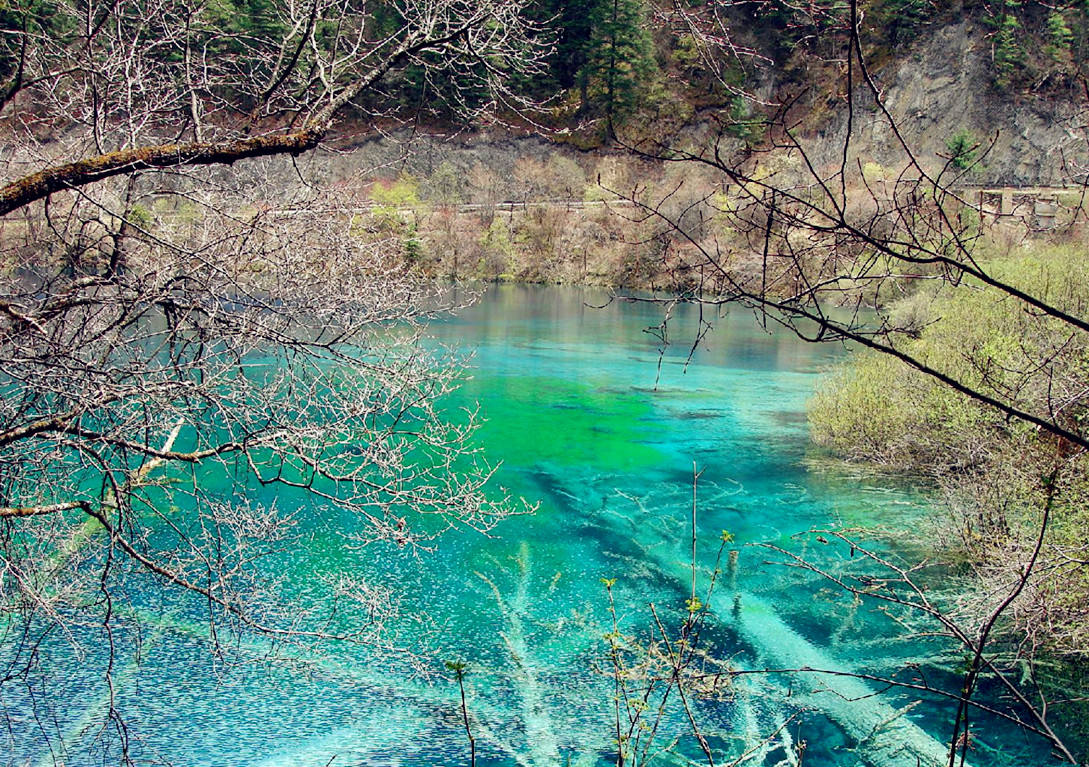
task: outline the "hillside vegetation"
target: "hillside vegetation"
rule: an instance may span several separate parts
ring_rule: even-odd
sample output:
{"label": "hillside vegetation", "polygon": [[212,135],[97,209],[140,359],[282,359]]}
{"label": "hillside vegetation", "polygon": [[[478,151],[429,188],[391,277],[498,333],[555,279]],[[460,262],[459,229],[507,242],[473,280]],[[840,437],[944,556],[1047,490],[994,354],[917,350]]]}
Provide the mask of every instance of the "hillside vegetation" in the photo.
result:
{"label": "hillside vegetation", "polygon": [[[848,4],[842,0],[815,0],[803,4],[786,0],[739,0],[716,4],[683,3],[673,6],[637,0],[548,0],[531,6],[542,37],[551,49],[536,74],[523,78],[522,93],[545,106],[538,119],[579,147],[601,147],[617,137],[632,145],[649,136],[674,135],[694,127],[735,138],[740,146],[758,146],[765,139],[768,120],[790,103],[798,127],[813,135],[826,134],[838,118],[843,96],[844,60],[849,38]],[[930,0],[863,0],[859,8],[861,41],[873,75],[894,90],[905,74],[924,95],[900,106],[904,118],[945,105],[926,95],[927,80],[960,79],[956,118],[968,123],[959,126],[985,143],[996,132],[1014,130],[1015,115],[1029,103],[1045,112],[1057,101],[1080,100],[1089,40],[1089,5],[1082,0],[969,0],[947,3]],[[410,75],[397,85],[403,115],[417,115],[424,110],[435,119],[454,120],[465,105],[476,106],[471,94],[412,80]],[[931,139],[930,145],[939,148],[957,132],[955,128]],[[985,112],[974,113],[971,102],[985,102]],[[721,40],[721,27],[729,29],[730,40]],[[926,49],[937,38],[937,49]]]}

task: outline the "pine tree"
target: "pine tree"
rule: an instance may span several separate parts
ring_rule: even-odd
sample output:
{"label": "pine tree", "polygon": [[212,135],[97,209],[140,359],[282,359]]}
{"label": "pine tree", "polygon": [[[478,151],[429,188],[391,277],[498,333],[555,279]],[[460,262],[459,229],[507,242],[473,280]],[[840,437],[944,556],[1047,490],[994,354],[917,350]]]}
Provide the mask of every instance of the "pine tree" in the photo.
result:
{"label": "pine tree", "polygon": [[635,110],[648,91],[658,71],[651,37],[646,25],[646,8],[642,0],[598,0],[590,8],[591,33],[586,50],[586,62],[580,75],[584,109],[596,106],[603,111],[608,139],[615,139],[615,126],[618,121]]}

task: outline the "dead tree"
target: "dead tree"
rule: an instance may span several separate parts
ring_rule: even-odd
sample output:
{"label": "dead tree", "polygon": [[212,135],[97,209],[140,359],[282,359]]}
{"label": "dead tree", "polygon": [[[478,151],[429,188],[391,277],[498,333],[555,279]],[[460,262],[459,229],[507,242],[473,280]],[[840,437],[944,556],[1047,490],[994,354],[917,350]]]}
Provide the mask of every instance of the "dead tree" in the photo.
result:
{"label": "dead tree", "polygon": [[[419,323],[444,305],[434,291],[412,281],[397,257],[398,243],[378,240],[355,225],[348,200],[292,180],[291,159],[318,147],[347,115],[365,131],[395,111],[397,78],[435,79],[490,95],[481,108],[515,104],[506,78],[534,61],[536,47],[518,2],[430,0],[378,4],[316,0],[269,4],[247,15],[244,7],[173,0],[49,4],[14,2],[0,11],[0,129],[5,135],[0,171],[0,389],[0,609],[4,614],[4,683],[33,688],[38,643],[80,625],[109,657],[102,682],[111,703],[96,727],[118,734],[122,760],[129,760],[125,723],[113,704],[114,641],[166,601],[202,610],[213,646],[224,650],[228,637],[260,635],[278,643],[339,638],[382,645],[394,602],[386,585],[368,582],[352,570],[328,576],[317,602],[285,602],[280,572],[288,552],[317,527],[345,546],[419,547],[450,527],[489,529],[513,509],[483,491],[492,470],[472,444],[473,414],[449,420],[435,404],[458,380],[457,360],[419,343]],[[43,699],[37,717],[73,704]]]}

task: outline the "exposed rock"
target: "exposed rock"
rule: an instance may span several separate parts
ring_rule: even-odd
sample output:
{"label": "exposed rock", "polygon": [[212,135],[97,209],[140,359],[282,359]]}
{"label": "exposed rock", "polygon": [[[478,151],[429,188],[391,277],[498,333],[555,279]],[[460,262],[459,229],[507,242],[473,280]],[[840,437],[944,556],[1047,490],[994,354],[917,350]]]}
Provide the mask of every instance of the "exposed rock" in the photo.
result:
{"label": "exposed rock", "polygon": [[[888,112],[892,115],[899,133],[925,168],[938,173],[949,161],[948,141],[958,132],[967,131],[980,142],[979,162],[962,181],[973,185],[1056,186],[1084,183],[1089,166],[1089,140],[1086,135],[1084,103],[1050,94],[1031,95],[1002,93],[992,85],[989,42],[980,28],[964,22],[939,29],[920,43],[913,52],[875,76]],[[852,135],[855,156],[897,170],[906,156],[886,117],[862,87],[856,91],[856,105]],[[841,110],[818,137],[811,152],[822,163],[838,162],[847,126],[846,110]]]}

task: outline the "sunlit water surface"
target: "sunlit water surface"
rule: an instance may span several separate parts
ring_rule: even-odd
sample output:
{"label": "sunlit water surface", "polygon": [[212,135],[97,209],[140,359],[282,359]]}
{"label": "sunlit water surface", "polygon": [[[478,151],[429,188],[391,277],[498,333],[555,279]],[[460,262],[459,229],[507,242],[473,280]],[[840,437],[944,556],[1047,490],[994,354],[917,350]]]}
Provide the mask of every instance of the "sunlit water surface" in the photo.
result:
{"label": "sunlit water surface", "polygon": [[[297,659],[286,649],[274,663],[237,663],[269,649],[243,642],[227,659],[209,655],[202,624],[167,616],[144,632],[138,657],[125,637],[115,672],[116,705],[133,735],[127,748],[140,761],[168,760],[178,765],[467,765],[470,759],[457,686],[442,668],[446,659],[467,663],[466,694],[480,765],[616,764],[615,685],[604,635],[614,629],[603,579],[612,579],[620,633],[643,641],[664,631],[675,637],[690,596],[693,470],[702,471],[696,493],[699,587],[703,599],[723,530],[739,551],[736,569],[724,560],[702,640],[714,656],[741,671],[822,664],[881,675],[942,648],[900,636],[893,622],[796,569],[766,563],[784,557],[751,544],[770,543],[837,568],[849,555],[845,548],[793,536],[812,528],[878,526],[899,530],[916,524],[925,510],[909,489],[813,468],[804,408],[822,370],[847,352],[767,330],[743,310],[720,319],[702,347],[689,355],[698,317],[693,306],[676,307],[666,349],[649,329],[662,323],[661,306],[607,300],[603,292],[507,285],[491,289],[476,306],[430,328],[435,341],[472,353],[467,380],[449,408],[478,406],[487,421],[478,435],[491,460],[504,462],[495,479],[507,492],[541,504],[536,514],[509,519],[488,538],[468,530],[447,534],[435,554],[417,556],[378,547],[333,556],[398,582],[404,614],[420,620],[402,631],[405,644],[416,644],[435,677],[409,678],[404,658],[351,646]],[[753,764],[835,767],[869,761],[892,766],[905,762],[858,740],[852,704],[879,718],[898,714],[920,728],[896,738],[931,738],[940,749],[950,732],[951,704],[888,695],[853,703],[782,674],[736,677],[727,695],[689,703],[720,764],[747,751]],[[78,657],[59,647],[43,649],[47,692],[68,703],[51,709],[49,722],[16,705],[9,730],[10,764],[80,764],[118,761],[117,739],[100,740],[96,724],[107,707],[94,648]],[[655,748],[674,747],[662,764],[707,763],[675,692],[654,735]],[[981,722],[971,760],[981,764],[1016,763],[1032,748],[1011,728]],[[956,681],[931,670],[931,682],[955,689]]]}

